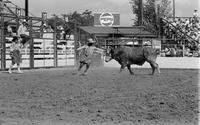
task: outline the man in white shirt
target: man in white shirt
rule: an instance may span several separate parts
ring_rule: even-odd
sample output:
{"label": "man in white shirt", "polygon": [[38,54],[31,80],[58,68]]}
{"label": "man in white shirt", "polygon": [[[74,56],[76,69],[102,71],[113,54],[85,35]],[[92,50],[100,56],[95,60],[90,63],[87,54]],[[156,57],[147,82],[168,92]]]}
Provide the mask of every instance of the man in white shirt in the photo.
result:
{"label": "man in white shirt", "polygon": [[21,25],[19,27],[17,32],[19,37],[21,37],[22,40],[21,41],[22,44],[24,45],[31,39],[29,35],[29,33],[27,27],[27,22],[24,20],[23,20]]}
{"label": "man in white shirt", "polygon": [[194,22],[195,24],[197,22],[198,18],[198,13],[197,9],[195,9],[193,14]]}

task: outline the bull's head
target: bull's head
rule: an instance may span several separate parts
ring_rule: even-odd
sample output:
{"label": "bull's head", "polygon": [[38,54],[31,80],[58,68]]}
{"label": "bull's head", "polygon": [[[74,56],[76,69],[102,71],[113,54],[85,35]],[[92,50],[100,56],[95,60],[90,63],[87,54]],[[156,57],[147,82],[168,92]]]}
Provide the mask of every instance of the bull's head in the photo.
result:
{"label": "bull's head", "polygon": [[106,62],[108,62],[112,60],[113,58],[114,50],[112,48],[108,48],[106,51],[105,63]]}

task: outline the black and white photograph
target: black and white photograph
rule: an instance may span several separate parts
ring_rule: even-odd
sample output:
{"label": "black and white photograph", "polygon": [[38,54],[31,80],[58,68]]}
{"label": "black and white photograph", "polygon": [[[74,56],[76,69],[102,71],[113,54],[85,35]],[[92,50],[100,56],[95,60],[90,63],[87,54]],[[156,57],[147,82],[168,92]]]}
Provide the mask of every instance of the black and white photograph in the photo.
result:
{"label": "black and white photograph", "polygon": [[0,125],[200,125],[200,53],[200,0],[0,0]]}

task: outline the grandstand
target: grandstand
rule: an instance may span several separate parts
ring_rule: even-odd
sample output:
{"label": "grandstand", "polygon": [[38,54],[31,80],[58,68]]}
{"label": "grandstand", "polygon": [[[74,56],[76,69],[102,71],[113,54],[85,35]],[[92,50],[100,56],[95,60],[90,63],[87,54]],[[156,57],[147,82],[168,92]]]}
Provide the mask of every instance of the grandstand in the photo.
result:
{"label": "grandstand", "polygon": [[[200,55],[199,50],[200,48],[199,43],[200,25],[199,21],[194,22],[194,18],[192,17],[176,17],[174,21],[172,18],[168,18],[164,17],[165,18],[161,18],[161,26],[162,24],[161,35],[167,40],[164,40],[163,45],[163,51],[164,49],[165,48],[170,47],[176,50],[177,51],[179,51],[179,53],[175,54],[171,54],[171,56],[190,56],[199,57]],[[182,50],[181,54],[180,55],[180,50]]]}

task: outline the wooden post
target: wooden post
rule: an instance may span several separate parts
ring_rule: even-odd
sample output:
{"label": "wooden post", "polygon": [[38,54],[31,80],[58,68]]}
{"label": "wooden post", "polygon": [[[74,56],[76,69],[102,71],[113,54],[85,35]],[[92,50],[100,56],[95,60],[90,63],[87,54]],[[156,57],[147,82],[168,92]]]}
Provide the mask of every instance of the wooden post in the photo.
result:
{"label": "wooden post", "polygon": [[108,48],[108,44],[106,39],[104,43],[105,45],[106,50]]}
{"label": "wooden post", "polygon": [[139,10],[139,14],[138,21],[139,26],[142,26],[143,24],[143,0],[139,0],[139,5],[138,6]]}
{"label": "wooden post", "polygon": [[33,24],[32,19],[30,19],[30,28],[29,35],[31,38],[29,46],[30,50],[30,57],[29,55],[30,59],[30,68],[33,69],[34,67],[34,45],[33,38],[32,33],[33,35],[33,28],[32,30]]}
{"label": "wooden post", "polygon": [[157,8],[157,17],[158,29],[159,27],[158,32],[158,36],[160,39],[161,33],[161,23],[160,19],[161,21],[160,9],[160,5],[158,3]]}
{"label": "wooden post", "polygon": [[4,16],[2,12],[1,14],[1,30],[0,28],[1,34],[0,33],[1,37],[0,38],[1,42],[1,46],[0,47],[2,48],[1,51],[1,69],[4,70],[6,69],[6,47],[5,42],[4,29],[3,31],[4,27]]}
{"label": "wooden post", "polygon": [[182,57],[186,56],[185,55],[185,50],[186,52],[185,47],[185,39],[184,42],[182,45],[182,52],[183,50]]}
{"label": "wooden post", "polygon": [[[57,34],[57,30],[54,30],[53,34],[53,38],[54,52],[54,67],[57,67],[58,66],[58,62],[57,49],[57,36],[56,38]],[[54,27],[56,28],[56,23],[54,23]]]}
{"label": "wooden post", "polygon": [[75,20],[74,25],[74,36],[75,48],[74,47],[75,51],[75,59],[74,57],[75,61],[75,64],[73,65],[77,66],[78,62],[78,57],[77,50],[78,46],[77,33],[77,22]]}
{"label": "wooden post", "polygon": [[28,7],[29,3],[28,0],[25,0],[25,14],[26,20],[28,23],[28,19],[29,13],[28,15],[29,11],[29,5]]}
{"label": "wooden post", "polygon": [[175,21],[175,0],[173,0],[173,21]]}

